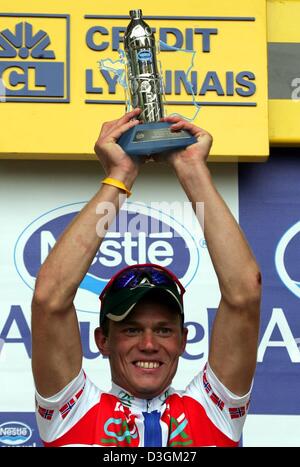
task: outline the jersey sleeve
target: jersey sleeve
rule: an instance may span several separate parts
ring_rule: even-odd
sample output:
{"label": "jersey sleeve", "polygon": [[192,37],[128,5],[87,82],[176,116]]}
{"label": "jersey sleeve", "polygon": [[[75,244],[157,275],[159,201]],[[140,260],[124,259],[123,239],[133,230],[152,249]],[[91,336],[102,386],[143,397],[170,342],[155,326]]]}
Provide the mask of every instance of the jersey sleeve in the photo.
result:
{"label": "jersey sleeve", "polygon": [[50,398],[43,398],[36,390],[36,415],[40,436],[44,443],[49,443],[55,440],[64,434],[72,428],[87,410],[93,406],[99,399],[101,392],[89,379],[82,369],[77,377],[72,380],[66,387]]}
{"label": "jersey sleeve", "polygon": [[189,396],[198,401],[203,407],[211,421],[216,425],[218,429],[231,439],[236,442],[240,439],[248,410],[252,386],[248,393],[243,396],[239,396],[233,393],[222,384],[212,370],[208,362],[203,370],[194,378],[185,391],[185,395]]}

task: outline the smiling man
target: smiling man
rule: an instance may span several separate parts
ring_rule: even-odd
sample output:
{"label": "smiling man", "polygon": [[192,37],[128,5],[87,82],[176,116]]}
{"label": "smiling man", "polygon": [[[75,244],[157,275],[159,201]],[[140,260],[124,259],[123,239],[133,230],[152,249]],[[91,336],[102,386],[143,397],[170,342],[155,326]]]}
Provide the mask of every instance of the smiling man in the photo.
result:
{"label": "smiling man", "polygon": [[100,319],[100,326],[96,331],[96,342],[102,354],[110,358],[112,380],[121,387],[125,387],[135,397],[145,399],[152,399],[161,394],[162,390],[169,387],[177,369],[179,356],[183,353],[186,343],[187,329],[183,328],[183,305],[182,296],[184,292],[184,288],[171,272],[161,266],[146,264],[126,268],[111,280],[101,295],[102,304]]}
{"label": "smiling man", "polygon": [[196,368],[194,378],[184,391],[176,391],[171,386],[180,355],[184,352],[188,333],[184,325],[183,286],[174,274],[160,265],[144,264],[130,266],[121,271],[111,279],[101,294],[100,326],[95,330],[95,341],[100,351],[109,361],[112,378],[112,389],[106,393],[93,384],[82,368],[82,348],[74,301],[77,289],[85,276],[106,233],[107,223],[114,219],[99,216],[99,203],[112,204],[114,213],[119,209],[120,193],[129,195],[134,181],[145,158],[134,159],[128,156],[116,142],[127,129],[139,123],[136,118],[141,110],[137,109],[117,120],[103,124],[95,150],[107,176],[96,194],[66,229],[42,266],[38,276],[32,303],[32,364],[36,387],[37,419],[41,437],[46,446],[102,446],[147,447],[238,446],[248,408],[252,381],[255,369],[258,336],[261,280],[257,263],[238,225],[213,184],[206,161],[213,140],[206,131],[176,117],[165,118],[172,124],[172,131],[188,130],[198,141],[185,149],[164,155],[164,160],[171,165],[198,215],[197,202],[203,202],[205,207],[205,222],[204,233],[211,259],[219,281],[221,297],[210,340],[208,361],[202,369]]}

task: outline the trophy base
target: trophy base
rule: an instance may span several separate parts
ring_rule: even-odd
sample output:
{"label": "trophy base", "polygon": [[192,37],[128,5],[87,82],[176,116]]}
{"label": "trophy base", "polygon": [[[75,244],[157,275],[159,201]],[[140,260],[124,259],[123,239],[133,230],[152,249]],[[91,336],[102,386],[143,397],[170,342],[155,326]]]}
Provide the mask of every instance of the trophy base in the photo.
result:
{"label": "trophy base", "polygon": [[132,156],[140,156],[149,155],[166,151],[184,148],[197,142],[197,138],[191,135],[188,131],[184,130],[174,132],[170,131],[171,123],[167,122],[154,122],[152,123],[143,123],[132,128],[122,135],[117,142],[123,149],[128,154]]}

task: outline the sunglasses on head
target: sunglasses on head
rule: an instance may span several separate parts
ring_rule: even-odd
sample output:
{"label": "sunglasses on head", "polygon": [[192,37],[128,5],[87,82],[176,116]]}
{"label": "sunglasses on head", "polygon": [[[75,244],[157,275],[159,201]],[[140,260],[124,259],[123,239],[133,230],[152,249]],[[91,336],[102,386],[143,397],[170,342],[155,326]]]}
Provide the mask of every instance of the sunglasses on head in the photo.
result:
{"label": "sunglasses on head", "polygon": [[140,285],[145,278],[151,284],[155,286],[172,286],[176,285],[179,293],[182,299],[185,289],[176,276],[170,271],[158,265],[152,265],[148,263],[147,264],[135,265],[127,267],[125,270],[122,270],[112,277],[100,295],[101,302],[105,297],[107,292],[120,290],[126,288],[134,288]]}

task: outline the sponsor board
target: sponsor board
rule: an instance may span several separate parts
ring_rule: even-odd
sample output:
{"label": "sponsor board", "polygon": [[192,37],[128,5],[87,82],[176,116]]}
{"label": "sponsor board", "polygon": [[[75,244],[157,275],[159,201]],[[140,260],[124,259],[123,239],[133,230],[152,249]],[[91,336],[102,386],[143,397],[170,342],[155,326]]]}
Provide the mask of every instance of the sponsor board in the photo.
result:
{"label": "sponsor board", "polygon": [[299,206],[300,192],[299,184],[300,168],[296,157],[286,156],[282,158],[273,156],[264,167],[256,164],[246,169],[239,167],[239,200],[240,222],[253,249],[262,270],[263,288],[260,342],[258,353],[258,361],[252,400],[250,408],[251,413],[266,414],[300,414],[300,408],[296,401],[295,395],[300,391],[299,371],[300,367],[300,321],[299,308],[300,290],[299,286],[300,236]]}
{"label": "sponsor board", "polygon": [[38,447],[43,445],[39,437],[36,421],[34,413],[0,412],[0,447]]}
{"label": "sponsor board", "polygon": [[[116,69],[123,43],[125,30],[129,23],[130,3],[97,5],[93,0],[71,3],[65,0],[39,3],[38,11],[36,1],[28,0],[24,12],[24,1],[14,0],[13,5],[5,0],[0,17],[0,119],[3,111],[3,126],[0,157],[9,158],[88,159],[94,158],[93,144],[101,123],[119,118],[124,112],[125,92],[118,79],[125,70]],[[155,32],[156,43],[160,45],[159,61],[163,64],[160,73],[164,82],[166,114],[176,113],[195,120],[196,125],[204,127],[215,136],[210,156],[215,161],[266,160],[269,150],[268,141],[266,3],[259,0],[241,3],[237,0],[231,0],[225,4],[222,0],[202,4],[200,15],[198,3],[191,4],[187,16],[182,4],[167,0],[162,5],[140,0],[145,20]],[[140,60],[147,62],[155,52],[144,49],[139,54]],[[110,69],[99,69],[99,62],[105,60],[110,63]],[[14,138],[17,127],[19,138]]]}
{"label": "sponsor board", "polygon": [[[127,202],[120,212],[116,221],[107,233],[95,257],[87,274],[79,287],[75,303],[78,310],[99,313],[98,297],[108,281],[117,271],[128,265],[150,262],[164,266],[172,270],[180,279],[185,287],[189,285],[198,270],[200,261],[200,248],[188,229],[171,215],[164,212],[160,209],[138,203]],[[42,264],[59,236],[85,203],[75,203],[65,206],[61,206],[41,215],[27,226],[20,235],[15,246],[14,260],[17,271],[21,278],[27,286],[33,289],[37,274]]]}

